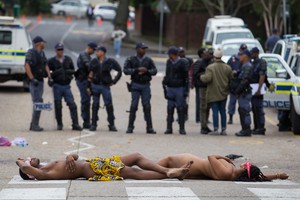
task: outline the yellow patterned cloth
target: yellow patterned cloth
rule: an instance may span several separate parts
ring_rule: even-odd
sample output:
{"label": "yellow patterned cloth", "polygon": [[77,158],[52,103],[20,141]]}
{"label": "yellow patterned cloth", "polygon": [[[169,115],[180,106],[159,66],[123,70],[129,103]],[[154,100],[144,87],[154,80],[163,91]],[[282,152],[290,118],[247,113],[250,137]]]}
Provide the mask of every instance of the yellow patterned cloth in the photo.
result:
{"label": "yellow patterned cloth", "polygon": [[93,175],[95,176],[89,178],[88,180],[91,181],[106,181],[119,180],[123,180],[122,176],[121,178],[120,175],[120,170],[125,167],[120,158],[120,156],[114,156],[110,158],[103,158],[97,157],[93,159],[89,158],[85,160],[88,162],[90,162],[90,165],[92,169],[97,175]]}

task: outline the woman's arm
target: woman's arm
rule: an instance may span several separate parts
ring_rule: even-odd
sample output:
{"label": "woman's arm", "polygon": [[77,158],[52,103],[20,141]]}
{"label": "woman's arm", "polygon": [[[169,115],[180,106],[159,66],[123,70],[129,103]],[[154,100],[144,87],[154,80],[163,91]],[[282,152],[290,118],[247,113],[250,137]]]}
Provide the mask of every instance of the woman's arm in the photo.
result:
{"label": "woman's arm", "polygon": [[[212,156],[208,156],[208,160],[211,166],[212,178],[218,180],[232,180],[233,170],[231,164],[232,166],[232,163],[230,159],[222,156],[214,155],[210,155]],[[222,161],[221,163],[220,159],[227,161],[229,165],[227,167]],[[229,166],[230,164],[230,168]]]}
{"label": "woman's arm", "polygon": [[75,161],[79,159],[77,158],[80,157],[76,154],[71,154],[67,156],[66,159],[66,168],[70,173],[71,171],[71,173],[75,171],[76,167],[75,169]]}
{"label": "woman's arm", "polygon": [[25,163],[23,159],[19,159],[19,157],[16,162],[16,163],[19,167],[23,173],[33,176],[38,180],[44,180],[48,179],[47,174],[45,173],[41,170],[37,168],[31,166]]}
{"label": "woman's arm", "polygon": [[289,176],[285,173],[276,173],[278,174],[269,175],[265,175],[265,180],[271,181],[272,180],[279,179],[283,180],[288,179]]}

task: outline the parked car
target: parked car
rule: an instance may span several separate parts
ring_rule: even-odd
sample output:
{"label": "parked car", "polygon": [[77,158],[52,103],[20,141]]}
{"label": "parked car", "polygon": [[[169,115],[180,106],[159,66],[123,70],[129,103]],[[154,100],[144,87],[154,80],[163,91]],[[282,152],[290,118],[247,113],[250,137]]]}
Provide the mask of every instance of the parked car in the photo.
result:
{"label": "parked car", "polygon": [[245,39],[228,39],[223,41],[221,45],[221,47],[223,50],[223,55],[222,60],[225,62],[227,62],[231,56],[237,53],[239,49],[241,44],[245,43],[250,51],[253,47],[257,47],[259,49],[260,53],[264,53],[263,47],[261,45],[258,40],[254,39],[247,39],[243,38]]}
{"label": "parked car", "polygon": [[[115,16],[116,16],[117,8],[118,7],[113,4],[97,4],[94,9],[94,16],[97,18],[101,18],[103,20],[114,20]],[[129,20],[133,21],[135,17],[135,14],[133,10],[130,10],[129,15]]]}
{"label": "parked car", "polygon": [[86,0],[63,0],[56,3],[51,4],[51,10],[52,14],[62,15],[66,16],[67,15],[71,15],[76,16],[79,18],[81,18],[85,16],[86,15],[87,7],[89,4],[90,3]]}

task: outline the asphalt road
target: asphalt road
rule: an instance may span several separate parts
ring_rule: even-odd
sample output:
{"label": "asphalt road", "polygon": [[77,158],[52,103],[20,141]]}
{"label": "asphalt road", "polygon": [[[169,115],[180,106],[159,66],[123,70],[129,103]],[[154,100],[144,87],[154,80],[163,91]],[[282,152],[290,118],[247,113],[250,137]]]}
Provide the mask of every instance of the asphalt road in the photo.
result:
{"label": "asphalt road", "polygon": [[[145,135],[145,125],[141,106],[138,111],[134,134],[125,134],[128,120],[128,114],[130,95],[127,91],[125,82],[130,80],[127,76],[123,76],[118,84],[112,88],[116,119],[117,133],[108,132],[105,109],[99,111],[100,122],[97,131],[93,132],[85,130],[81,132],[72,131],[69,112],[65,104],[63,110],[64,131],[57,131],[53,111],[43,111],[40,122],[45,131],[40,133],[28,131],[31,118],[31,102],[30,95],[22,91],[20,83],[10,82],[0,85],[0,135],[6,136],[12,140],[17,137],[25,137],[29,144],[25,147],[0,147],[0,199],[57,199],[80,200],[102,199],[157,200],[173,199],[186,200],[210,199],[214,200],[233,199],[240,200],[273,199],[300,199],[300,177],[299,173],[300,165],[300,138],[295,136],[290,132],[277,132],[276,110],[266,109],[266,126],[267,132],[265,136],[254,136],[246,138],[238,138],[233,134],[240,129],[238,115],[234,115],[234,124],[227,127],[228,136],[212,136],[200,134],[200,125],[195,123],[194,117],[195,101],[194,90],[190,95],[189,119],[186,124],[187,135],[183,136],[178,134],[178,123],[173,123],[174,135],[164,135],[166,112],[166,104],[161,86],[162,76],[157,76],[152,80],[152,111],[154,128],[158,131],[156,135]],[[62,181],[21,181],[18,177],[18,169],[15,163],[17,157],[39,157],[43,163],[59,159],[64,159],[65,155],[72,152],[77,153],[83,158],[98,156],[124,155],[136,152],[140,153],[154,161],[171,154],[182,153],[192,153],[204,158],[213,154],[226,155],[231,153],[244,155],[243,158],[236,160],[236,166],[246,161],[251,161],[261,168],[264,174],[284,172],[290,175],[289,180],[258,183],[243,183],[202,180],[188,180],[136,181],[130,180],[114,182],[88,182],[84,180]],[[70,55],[75,59],[77,54],[84,49],[87,42],[94,41],[100,44],[104,44],[109,48],[108,56],[113,56],[112,45],[108,39],[112,28],[111,24],[105,22],[101,25],[88,29],[86,21],[72,21],[69,25],[63,20],[44,20],[39,24],[34,24],[30,29],[31,36],[40,35],[47,41],[46,52],[48,57],[53,56],[53,48],[56,42],[63,41],[67,48],[66,53]],[[53,102],[52,90],[45,84],[44,102]],[[126,56],[134,54],[134,49],[123,49],[123,54],[119,61],[122,66]],[[72,89],[78,107],[80,99],[78,90],[73,80]],[[163,73],[163,59],[157,55],[153,55],[159,68]]]}

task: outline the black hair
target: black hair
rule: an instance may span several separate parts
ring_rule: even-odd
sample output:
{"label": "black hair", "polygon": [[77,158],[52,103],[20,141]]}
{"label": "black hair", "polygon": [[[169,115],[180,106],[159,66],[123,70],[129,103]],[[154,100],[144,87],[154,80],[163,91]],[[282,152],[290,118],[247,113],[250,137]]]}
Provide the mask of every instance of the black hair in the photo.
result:
{"label": "black hair", "polygon": [[247,169],[244,170],[235,180],[235,181],[248,182],[256,182],[271,181],[269,180],[268,180],[257,166],[253,165],[250,168],[250,178],[249,178]]}
{"label": "black hair", "polygon": [[202,55],[204,52],[205,51],[209,50],[208,49],[208,48],[204,46],[200,48],[197,53],[199,57],[202,57]]}
{"label": "black hair", "polygon": [[19,174],[23,180],[34,180],[32,179],[28,176],[28,175],[21,171],[23,170],[19,169]]}

